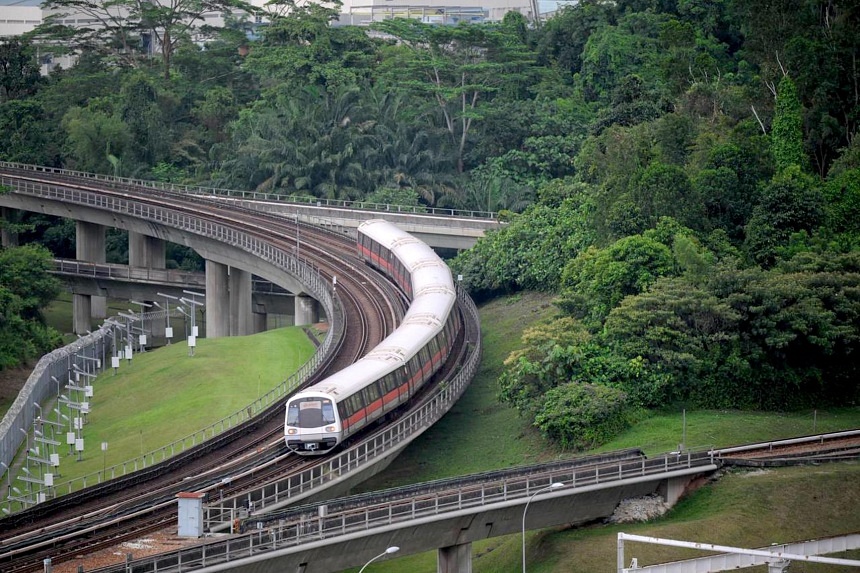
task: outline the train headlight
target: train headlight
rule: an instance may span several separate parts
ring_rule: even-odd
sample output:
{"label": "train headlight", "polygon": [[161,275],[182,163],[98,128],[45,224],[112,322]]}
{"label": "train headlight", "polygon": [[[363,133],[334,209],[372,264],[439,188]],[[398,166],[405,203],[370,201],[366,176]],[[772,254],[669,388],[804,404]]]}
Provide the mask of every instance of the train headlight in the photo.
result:
{"label": "train headlight", "polygon": [[292,435],[298,434],[297,433],[297,429],[293,428],[288,428],[287,430],[287,434]]}
{"label": "train headlight", "polygon": [[336,430],[335,426],[327,426],[329,427],[325,427],[325,431],[328,432],[335,432]]}

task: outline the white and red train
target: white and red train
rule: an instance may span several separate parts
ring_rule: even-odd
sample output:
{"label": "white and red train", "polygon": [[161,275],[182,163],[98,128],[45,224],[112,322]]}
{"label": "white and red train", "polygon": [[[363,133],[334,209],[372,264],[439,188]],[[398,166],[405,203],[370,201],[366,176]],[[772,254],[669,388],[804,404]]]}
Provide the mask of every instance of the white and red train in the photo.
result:
{"label": "white and red train", "polygon": [[449,268],[429,246],[385,220],[370,220],[359,225],[357,244],[359,256],[367,263],[377,268],[393,279],[411,302],[400,326],[365,356],[350,366],[318,383],[295,394],[286,402],[285,440],[288,447],[299,454],[310,455],[326,453],[351,436],[404,404],[426,384],[445,362],[461,328],[461,321],[455,307],[456,293]]}

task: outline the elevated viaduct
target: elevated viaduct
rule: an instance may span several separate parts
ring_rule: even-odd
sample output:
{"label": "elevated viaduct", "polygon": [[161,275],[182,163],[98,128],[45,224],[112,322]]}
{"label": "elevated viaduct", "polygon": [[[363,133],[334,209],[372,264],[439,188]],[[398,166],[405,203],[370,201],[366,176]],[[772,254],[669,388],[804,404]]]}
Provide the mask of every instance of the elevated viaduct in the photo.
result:
{"label": "elevated viaduct", "polygon": [[[270,280],[274,277],[270,265],[249,259],[241,250],[222,242],[132,216],[122,216],[83,204],[12,192],[0,194],[3,219],[16,220],[15,209],[74,219],[76,223],[76,260],[98,264],[105,263],[105,230],[110,227],[127,230],[129,235],[129,266],[140,269],[164,269],[166,241],[191,247],[206,260],[205,298],[207,315],[220,318],[206,323],[206,337],[250,334],[261,330],[266,323],[266,307],[251,302],[251,282],[254,275]],[[454,249],[469,248],[489,229],[497,228],[499,223],[492,213],[412,208],[310,198],[286,197],[258,193],[161,184],[71,171],[0,162],[0,171],[56,174],[74,177],[77,185],[84,181],[96,188],[120,183],[184,193],[192,203],[195,199],[217,200],[221,202],[281,215],[295,221],[297,257],[301,247],[301,225],[315,225],[350,233],[365,219],[383,217],[435,247]],[[78,335],[90,330],[92,320],[106,319],[106,292],[78,292],[73,295],[74,330]],[[294,294],[292,314],[298,326],[319,320],[320,310],[305,286],[298,281],[279,277],[280,283]],[[20,183],[13,178],[3,177],[0,182],[14,191]],[[2,237],[4,245],[16,243],[15,235],[4,229]]]}

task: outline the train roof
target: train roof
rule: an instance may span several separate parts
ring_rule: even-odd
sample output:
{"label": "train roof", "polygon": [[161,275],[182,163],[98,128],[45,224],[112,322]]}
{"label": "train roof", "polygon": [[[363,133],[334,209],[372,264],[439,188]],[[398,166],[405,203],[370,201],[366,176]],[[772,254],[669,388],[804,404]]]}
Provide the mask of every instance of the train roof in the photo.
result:
{"label": "train roof", "polygon": [[441,285],[453,289],[453,281],[449,267],[429,246],[404,231],[393,224],[381,219],[375,219],[361,223],[359,231],[379,243],[384,247],[393,251],[395,255],[412,275],[413,294],[417,295],[422,289],[432,286]]}
{"label": "train roof", "polygon": [[363,222],[359,227],[359,233],[367,236],[394,253],[410,273],[413,287],[413,298],[401,325],[363,358],[295,396],[327,394],[339,401],[371,382],[388,374],[403,366],[417,351],[428,343],[442,329],[456,302],[456,293],[450,271],[446,263],[427,245],[385,220],[377,219]]}
{"label": "train roof", "polygon": [[416,348],[422,347],[429,342],[444,325],[446,318],[452,310],[456,299],[453,290],[443,289],[438,292],[426,294],[414,300],[400,326],[367,354],[363,358],[312,387],[308,391],[323,392],[332,396],[338,401],[371,381],[384,376],[400,367],[404,366]]}

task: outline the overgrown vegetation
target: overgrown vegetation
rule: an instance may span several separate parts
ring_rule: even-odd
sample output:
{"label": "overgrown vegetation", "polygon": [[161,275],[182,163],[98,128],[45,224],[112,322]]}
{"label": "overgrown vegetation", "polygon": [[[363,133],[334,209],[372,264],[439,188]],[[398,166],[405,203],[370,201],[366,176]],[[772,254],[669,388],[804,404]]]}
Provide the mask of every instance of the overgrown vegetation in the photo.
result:
{"label": "overgrown vegetation", "polygon": [[43,247],[36,245],[26,246],[0,249],[0,369],[15,368],[48,352],[60,344],[60,334],[46,324],[42,311],[60,291],[60,281],[48,273],[52,266],[51,254]]}
{"label": "overgrown vegetation", "polygon": [[[258,26],[248,19],[230,19],[200,47],[164,12],[144,14],[77,38],[78,65],[41,78],[34,57],[59,30],[51,27],[1,44],[0,158],[172,182],[227,186],[325,198],[497,211],[509,224],[451,263],[478,299],[530,288],[557,295],[560,323],[535,327],[502,376],[501,395],[553,439],[572,446],[604,440],[646,411],[669,406],[785,410],[857,403],[860,309],[860,146],[857,142],[860,14],[853,2],[726,0],[705,3],[682,0],[586,0],[564,8],[538,28],[513,11],[499,23],[440,26],[397,20],[378,24],[379,36],[354,27],[331,25],[338,7],[282,1],[269,4],[270,23]],[[34,228],[50,228],[44,243],[68,250],[72,229],[27,215]],[[171,32],[157,62],[142,53],[149,26]],[[605,423],[602,429],[575,425],[582,415]],[[118,238],[110,260],[123,260],[122,238]],[[194,265],[194,256],[179,253],[173,264]]]}

